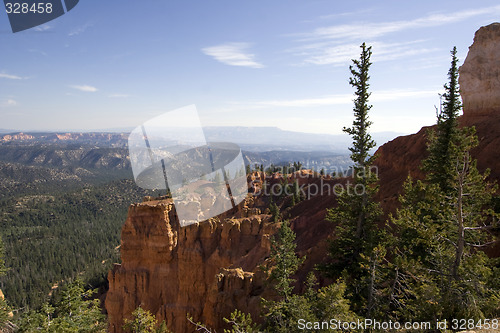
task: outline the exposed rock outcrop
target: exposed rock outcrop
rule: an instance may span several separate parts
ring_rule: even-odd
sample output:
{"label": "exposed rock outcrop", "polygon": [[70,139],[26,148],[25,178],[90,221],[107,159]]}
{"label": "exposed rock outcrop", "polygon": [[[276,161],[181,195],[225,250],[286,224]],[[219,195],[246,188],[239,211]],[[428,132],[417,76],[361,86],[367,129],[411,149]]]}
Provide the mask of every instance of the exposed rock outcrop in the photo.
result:
{"label": "exposed rock outcrop", "polygon": [[22,133],[19,133],[15,134],[9,134],[1,136],[0,137],[0,141],[8,142],[9,141],[15,141],[32,140],[34,137],[31,135]]}
{"label": "exposed rock outcrop", "polygon": [[460,76],[459,80],[464,106],[464,116],[468,117],[481,116],[485,116],[499,113],[500,107],[500,23],[494,23],[481,28],[476,32],[473,43],[463,64],[460,69]]}
{"label": "exposed rock outcrop", "polygon": [[160,320],[166,320],[170,329],[176,332],[190,332],[195,326],[189,327],[186,318],[188,312],[196,320],[200,320],[213,327],[223,327],[223,317],[227,317],[236,308],[252,313],[254,317],[258,316],[260,297],[263,291],[258,266],[267,255],[270,247],[268,235],[274,227],[269,224],[264,224],[260,216],[236,219],[226,219],[222,222],[214,220],[181,228],[174,212],[172,202],[168,200],[148,201],[130,206],[128,217],[122,230],[121,253],[123,265],[117,265],[108,275],[110,286],[106,301],[106,307],[109,316],[110,332],[122,332],[123,318],[129,317],[131,312],[140,305],[149,310]]}

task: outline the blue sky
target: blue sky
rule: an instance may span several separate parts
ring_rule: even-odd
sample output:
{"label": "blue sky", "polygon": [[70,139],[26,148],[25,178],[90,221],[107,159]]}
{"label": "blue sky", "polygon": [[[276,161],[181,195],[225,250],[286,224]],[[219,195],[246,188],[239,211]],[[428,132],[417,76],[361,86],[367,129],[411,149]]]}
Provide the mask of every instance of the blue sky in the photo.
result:
{"label": "blue sky", "polygon": [[481,26],[500,20],[500,4],[496,1],[320,1],[316,0],[234,1],[168,1],[148,0],[138,1],[82,0],[72,11],[44,25],[14,35],[11,31],[6,13],[0,11],[0,128],[27,130],[88,130],[133,127],[167,111],[196,103],[203,126],[274,126],[293,131],[337,134],[352,121],[352,88],[348,83],[350,58],[359,57],[359,45],[363,42],[373,46],[371,77],[373,131],[416,132],[421,126],[434,124],[435,112],[450,63],[450,50],[456,44],[460,61],[464,60],[476,30]]}

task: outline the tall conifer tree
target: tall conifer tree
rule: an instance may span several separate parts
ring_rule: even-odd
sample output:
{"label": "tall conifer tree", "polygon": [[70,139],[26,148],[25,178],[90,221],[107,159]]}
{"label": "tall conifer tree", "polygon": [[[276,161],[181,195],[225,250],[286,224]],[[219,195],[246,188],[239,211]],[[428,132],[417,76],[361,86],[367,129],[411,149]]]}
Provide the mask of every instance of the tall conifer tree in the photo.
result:
{"label": "tall conifer tree", "polygon": [[451,52],[452,57],[451,66],[448,73],[449,82],[444,85],[445,91],[443,95],[444,100],[441,104],[437,114],[437,130],[429,132],[429,138],[428,145],[429,157],[423,162],[423,168],[427,173],[429,182],[437,183],[446,194],[451,190],[450,182],[452,181],[456,154],[453,150],[453,141],[457,139],[458,133],[458,124],[457,119],[462,108],[461,100],[458,81],[458,59],[456,55],[457,51],[455,46]]}
{"label": "tall conifer tree", "polygon": [[329,254],[331,261],[319,268],[329,276],[338,278],[344,272],[354,308],[363,314],[369,315],[375,307],[378,281],[380,281],[380,266],[384,259],[380,255],[386,252],[378,246],[381,238],[381,232],[377,225],[381,215],[380,205],[374,201],[373,197],[379,188],[375,184],[378,179],[372,165],[374,158],[370,154],[370,150],[375,147],[375,143],[368,131],[371,124],[368,114],[372,106],[369,103],[369,74],[371,50],[364,42],[361,46],[361,54],[359,59],[354,60],[350,67],[351,77],[349,83],[355,88],[354,113],[354,119],[352,127],[344,128],[344,132],[352,136],[353,142],[350,148],[353,165],[352,179],[346,186],[345,190],[338,194],[336,207],[328,210],[327,219],[337,224],[335,231],[335,238],[330,244]]}
{"label": "tall conifer tree", "polygon": [[410,178],[405,185],[405,193],[401,198],[402,206],[392,220],[393,224],[398,226],[398,237],[394,255],[396,270],[391,296],[393,310],[396,315],[407,320],[434,319],[471,318],[478,319],[494,315],[500,298],[498,290],[498,279],[495,275],[491,262],[482,251],[493,237],[490,232],[495,226],[498,216],[493,210],[492,198],[497,187],[487,182],[488,170],[483,174],[479,173],[470,152],[478,143],[474,128],[458,128],[457,119],[461,106],[458,85],[458,75],[456,48],[452,50],[452,64],[448,73],[449,81],[446,87],[442,112],[438,113],[437,131],[429,134],[429,158],[423,162],[423,169],[428,172],[426,182],[419,181],[414,183]]}

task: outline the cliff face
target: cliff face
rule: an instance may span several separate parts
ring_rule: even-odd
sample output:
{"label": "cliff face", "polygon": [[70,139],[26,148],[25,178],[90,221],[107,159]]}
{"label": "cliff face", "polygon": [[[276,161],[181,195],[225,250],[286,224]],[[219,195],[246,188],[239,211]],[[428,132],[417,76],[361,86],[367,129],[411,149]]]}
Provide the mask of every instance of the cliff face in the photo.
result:
{"label": "cliff face", "polygon": [[108,312],[111,332],[122,332],[123,318],[130,317],[130,313],[139,305],[151,311],[160,320],[166,320],[170,329],[175,332],[188,332],[193,330],[194,326],[189,327],[186,318],[188,312],[196,321],[200,320],[213,327],[223,327],[223,317],[227,317],[236,308],[250,312],[257,318],[262,287],[262,283],[257,267],[267,255],[269,251],[269,233],[272,233],[272,225],[265,224],[259,215],[247,218],[225,219],[222,223],[214,220],[200,224],[181,228],[174,212],[172,201],[151,201],[133,205],[129,208],[129,214],[122,231],[121,255],[123,264],[115,266],[109,274],[109,290],[105,304]]}
{"label": "cliff face", "polygon": [[500,23],[493,23],[478,30],[475,35],[474,42],[470,48],[466,59],[463,65],[460,69],[460,76],[459,80],[464,107],[464,115],[468,117],[481,116],[487,116],[499,112],[500,106]]}
{"label": "cliff face", "polygon": [[[215,219],[181,228],[175,214],[174,206],[170,200],[148,201],[131,206],[121,234],[121,249],[122,265],[117,265],[108,273],[109,289],[105,303],[110,325],[109,332],[122,332],[123,318],[129,318],[132,311],[140,305],[154,314],[159,321],[166,320],[168,327],[175,333],[193,332],[195,327],[187,322],[186,317],[189,313],[193,318],[221,331],[226,325],[223,320],[235,309],[250,313],[253,319],[259,321],[261,296],[270,300],[274,295],[264,282],[265,278],[260,267],[269,255],[270,245],[269,238],[277,231],[278,224],[269,223],[270,215],[262,214],[269,205],[269,197],[249,196],[237,211],[228,212]],[[324,220],[326,208],[331,207],[334,198],[328,195],[317,195],[310,200],[300,202],[287,212],[291,219],[291,225],[297,235],[297,249],[299,256],[308,256],[302,267],[294,278],[298,281],[296,287],[300,288],[308,271],[325,258],[327,246],[326,239],[335,226]],[[336,180],[313,178],[306,171],[297,176],[300,185],[313,184],[323,181],[331,186]],[[249,191],[259,190],[263,175],[255,172],[248,178],[256,187]],[[282,180],[272,178],[271,184]]]}

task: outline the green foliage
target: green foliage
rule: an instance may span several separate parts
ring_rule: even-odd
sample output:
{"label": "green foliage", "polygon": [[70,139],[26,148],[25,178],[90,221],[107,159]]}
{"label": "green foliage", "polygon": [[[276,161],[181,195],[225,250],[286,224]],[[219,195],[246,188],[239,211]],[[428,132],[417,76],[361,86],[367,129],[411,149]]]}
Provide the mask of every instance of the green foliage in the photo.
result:
{"label": "green foliage", "polygon": [[[255,333],[262,332],[257,324],[253,322],[250,314],[246,314],[236,309],[230,314],[230,318],[223,318],[225,322],[231,325],[231,329],[224,329],[224,333]],[[200,322],[195,322],[192,317],[188,314],[187,318],[188,322],[195,326],[197,332],[214,333],[215,331],[204,324]]]}
{"label": "green foliage", "polygon": [[271,216],[271,221],[275,223],[277,223],[280,219],[281,218],[280,209],[278,205],[275,202],[271,201],[269,208]]}
{"label": "green foliage", "polygon": [[369,156],[369,150],[376,146],[367,130],[372,123],[368,120],[368,111],[372,108],[368,103],[369,93],[368,88],[371,48],[362,43],[361,47],[362,51],[359,60],[353,60],[354,66],[350,66],[351,75],[350,83],[355,89],[356,98],[354,102],[354,119],[352,128],[344,128],[345,132],[351,135],[353,139],[353,145],[349,148],[354,165],[352,173],[352,182],[347,183],[343,192],[337,194],[337,207],[327,210],[327,220],[336,223],[335,237],[330,243],[329,254],[330,262],[319,267],[327,276],[338,278],[343,275],[349,287],[348,291],[354,308],[360,313],[370,316],[377,307],[381,292],[377,285],[383,282],[386,272],[386,266],[384,236],[379,225],[382,212],[380,206],[373,198],[379,188],[375,185],[378,180],[376,172],[372,170],[373,157]]}
{"label": "green foliage", "polygon": [[226,329],[223,331],[226,333],[255,333],[260,332],[259,326],[255,323],[253,321],[250,314],[246,314],[236,309],[231,313],[230,318],[224,318],[224,321],[232,326],[230,330]]}
{"label": "green foliage", "polygon": [[296,271],[305,258],[298,258],[295,253],[296,244],[294,242],[295,238],[295,234],[291,228],[288,221],[283,221],[278,231],[271,240],[271,248],[269,262],[267,269],[270,281],[273,283],[273,288],[279,297],[278,301],[262,300],[266,311],[266,330],[270,332],[289,332],[295,328],[298,319],[303,318],[307,318],[309,311],[307,301],[303,298],[297,295],[292,295],[294,281],[291,277]]}
{"label": "green foliage", "polygon": [[[493,314],[495,307],[491,308],[492,300],[498,300],[500,294],[491,285],[496,285],[491,262],[481,250],[485,248],[492,237],[490,230],[494,228],[497,218],[494,208],[493,196],[497,187],[487,183],[488,169],[484,174],[480,174],[470,152],[478,143],[474,128],[458,128],[457,119],[461,106],[458,82],[458,62],[455,48],[451,51],[452,57],[451,67],[448,73],[449,82],[445,87],[444,101],[442,105],[442,111],[438,112],[437,131],[429,134],[429,158],[423,162],[423,170],[427,171],[427,184],[421,186],[424,191],[428,188],[437,194],[434,201],[428,203],[429,211],[418,212],[415,216],[422,228],[435,230],[435,235],[427,235],[433,241],[427,244],[427,251],[420,262],[416,262],[416,267],[421,267],[420,272],[427,268],[432,274],[427,278],[428,284],[440,295],[435,297],[440,307],[437,311],[445,318],[459,317],[478,318]],[[434,265],[430,271],[430,264]]]}
{"label": "green foliage", "polygon": [[489,231],[495,227],[497,217],[493,209],[493,195],[496,191],[496,187],[486,181],[488,171],[484,174],[479,173],[476,166],[476,161],[471,158],[470,151],[478,144],[474,130],[468,127],[458,131],[450,147],[455,157],[448,192],[443,191],[438,181],[425,183],[421,182],[414,183],[409,179],[405,185],[405,193],[401,200],[402,206],[392,221],[401,235],[396,247],[394,261],[397,268],[397,277],[394,282],[393,304],[396,314],[406,319],[445,318],[471,318],[478,319],[498,315],[498,303],[494,305],[500,298],[498,287],[499,280],[492,263],[482,251],[493,238]]}
{"label": "green foliage", "polygon": [[5,247],[1,236],[0,238],[0,276],[4,276],[7,271],[5,264]]}
{"label": "green foliage", "polygon": [[[7,303],[7,302],[4,297],[0,297],[0,331],[1,333],[3,327],[9,322],[9,314],[11,310]],[[0,236],[0,276],[5,274],[6,271],[4,259],[4,248],[2,239]]]}
{"label": "green foliage", "polygon": [[269,277],[279,298],[278,300],[263,300],[266,332],[294,332],[298,330],[298,323],[300,319],[309,322],[328,321],[332,318],[349,321],[357,318],[351,310],[349,301],[345,298],[346,284],[340,280],[333,284],[316,290],[317,286],[316,278],[312,272],[308,275],[306,292],[302,295],[294,294],[292,285],[294,281],[291,277],[305,258],[298,259],[295,253],[295,235],[285,222],[272,241],[272,245],[270,257],[273,266]]}
{"label": "green foliage", "polygon": [[[84,279],[96,283],[105,282],[107,273],[114,261],[119,263],[119,252],[115,249],[120,243],[120,231],[127,214],[128,207],[131,203],[139,201],[145,196],[153,193],[138,188],[132,180],[120,180],[97,185],[87,184],[82,188],[68,192],[62,191],[56,186],[45,193],[10,197],[0,200],[0,213],[2,217],[0,224],[5,245],[5,260],[7,267],[11,267],[4,276],[0,276],[0,282],[4,285],[3,290],[9,302],[14,308],[35,309],[41,306],[54,283],[72,278],[82,273]],[[36,185],[28,182],[25,187]]]}
{"label": "green foliage", "polygon": [[498,282],[492,263],[482,251],[492,239],[491,231],[497,219],[493,197],[497,187],[487,182],[488,170],[483,174],[478,173],[475,160],[471,157],[470,152],[478,143],[474,128],[458,128],[457,119],[461,106],[458,83],[458,61],[455,48],[451,51],[452,57],[451,67],[448,73],[449,81],[445,86],[444,100],[437,115],[437,131],[429,133],[428,144],[429,157],[423,163],[422,169],[427,172],[426,182],[408,180],[405,185],[404,194],[401,198],[402,207],[392,221],[400,235],[394,253],[395,276],[391,298],[394,315],[409,320],[415,320],[433,318],[473,318],[478,319],[494,315],[499,306],[491,306],[499,299]]}
{"label": "green foliage", "polygon": [[139,305],[132,313],[132,319],[125,319],[124,322],[123,328],[126,332],[137,333],[167,333],[169,332],[164,321],[159,325],[158,324],[156,318],[149,310],[145,310]]}
{"label": "green foliage", "polygon": [[356,89],[355,93],[356,97],[353,110],[355,119],[351,128],[344,128],[343,131],[352,136],[353,140],[353,146],[348,149],[351,151],[351,159],[362,168],[370,162],[369,155],[370,149],[375,147],[375,143],[368,132],[368,129],[372,123],[368,118],[368,111],[373,107],[367,103],[371,93],[368,92],[369,84],[368,82],[370,78],[368,73],[371,65],[370,58],[372,54],[371,47],[367,47],[364,42],[361,46],[362,51],[359,60],[355,59],[352,60],[354,65],[349,67],[352,76],[350,78],[349,83]]}
{"label": "green foliage", "polygon": [[429,131],[428,147],[429,155],[427,159],[423,162],[423,170],[427,172],[427,176],[430,182],[437,183],[446,194],[451,190],[451,186],[454,170],[454,165],[456,157],[456,151],[454,151],[453,146],[458,137],[458,125],[457,118],[462,107],[458,81],[458,60],[456,56],[457,51],[455,46],[451,52],[452,57],[451,66],[448,73],[449,82],[445,85],[444,102],[440,105],[440,109],[437,113],[437,131]]}
{"label": "green foliage", "polygon": [[295,234],[291,228],[288,221],[283,221],[277,233],[271,240],[270,260],[272,267],[270,271],[270,279],[275,282],[274,288],[280,297],[282,297],[285,301],[291,296],[293,289],[292,283],[295,282],[291,277],[306,258],[298,258],[295,253],[296,244],[294,243],[295,239]]}
{"label": "green foliage", "polygon": [[307,288],[305,294],[301,297],[304,297],[309,305],[310,311],[311,321],[328,321],[332,318],[347,322],[354,321],[359,318],[350,310],[350,302],[345,296],[347,288],[345,284],[341,278],[335,283],[329,285],[322,288],[317,289],[317,280],[313,272],[309,272],[307,279]]}
{"label": "green foliage", "polygon": [[293,167],[294,171],[299,171],[301,170],[303,165],[302,164],[300,161],[296,161],[298,162],[293,162]]}
{"label": "green foliage", "polygon": [[0,332],[2,332],[2,329],[7,325],[10,323],[9,312],[10,314],[11,310],[7,303],[7,302],[4,298],[0,298]]}
{"label": "green foliage", "polygon": [[89,299],[91,295],[95,293],[94,289],[90,291],[85,291],[83,287],[83,282],[78,280],[65,286],[61,292],[61,298],[53,305],[47,302],[45,302],[40,310],[27,313],[21,320],[19,328],[19,332],[32,332],[77,333],[89,333],[106,332],[107,324],[104,316],[101,312],[99,299]]}
{"label": "green foliage", "polygon": [[304,200],[304,194],[300,188],[298,181],[299,180],[295,180],[290,186],[291,186],[291,190],[290,193],[292,193],[292,206]]}

